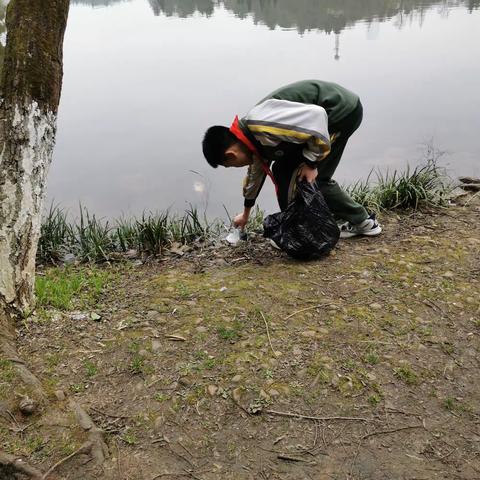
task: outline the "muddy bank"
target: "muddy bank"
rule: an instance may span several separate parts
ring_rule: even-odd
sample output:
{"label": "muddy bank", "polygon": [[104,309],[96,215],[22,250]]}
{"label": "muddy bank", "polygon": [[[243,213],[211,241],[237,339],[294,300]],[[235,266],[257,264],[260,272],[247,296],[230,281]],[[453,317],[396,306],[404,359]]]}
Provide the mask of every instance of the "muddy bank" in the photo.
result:
{"label": "muddy bank", "polygon": [[[42,307],[17,330],[20,350],[51,396],[52,409],[26,416],[15,409],[20,391],[7,360],[1,364],[1,394],[5,398],[0,430],[2,447],[46,470],[82,445],[82,433],[68,411],[68,396],[76,399],[107,434],[110,456],[102,468],[94,468],[79,454],[55,470],[58,479],[146,479],[162,478],[229,479],[475,479],[480,477],[480,388],[479,367],[480,299],[480,200],[472,195],[453,208],[424,214],[384,216],[385,233],[379,238],[342,241],[332,255],[322,261],[301,263],[289,259],[258,237],[234,249],[226,247],[199,249],[145,264],[128,262],[103,268],[76,267],[70,277],[82,279],[72,301]],[[45,270],[44,278],[65,273]],[[58,293],[45,292],[44,304]]]}

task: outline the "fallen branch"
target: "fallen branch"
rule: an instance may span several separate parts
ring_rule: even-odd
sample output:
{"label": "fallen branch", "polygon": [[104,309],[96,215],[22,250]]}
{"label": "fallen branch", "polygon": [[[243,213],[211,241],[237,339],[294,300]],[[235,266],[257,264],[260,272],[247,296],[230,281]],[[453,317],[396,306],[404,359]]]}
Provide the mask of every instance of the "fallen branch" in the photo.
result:
{"label": "fallen branch", "polygon": [[7,468],[9,468],[15,472],[26,475],[30,477],[35,480],[43,480],[43,473],[39,470],[25,462],[24,460],[20,458],[6,453],[0,450],[0,466]]}
{"label": "fallen branch", "polygon": [[266,319],[262,311],[260,311],[260,313],[264,321],[266,329],[268,339],[270,347],[275,358],[277,355],[272,345],[268,324]]}
{"label": "fallen branch", "polygon": [[352,417],[334,416],[326,417],[308,416],[300,414],[287,412],[282,412],[271,410],[267,410],[264,412],[273,415],[298,418],[311,420],[318,421],[357,421],[370,422],[374,420],[360,417]]}
{"label": "fallen branch", "polygon": [[362,440],[368,438],[372,436],[385,434],[394,433],[400,431],[411,429],[421,428],[425,428],[423,424],[419,424],[421,425],[415,425],[402,427],[394,429],[380,431],[376,431],[365,435],[362,438]]}

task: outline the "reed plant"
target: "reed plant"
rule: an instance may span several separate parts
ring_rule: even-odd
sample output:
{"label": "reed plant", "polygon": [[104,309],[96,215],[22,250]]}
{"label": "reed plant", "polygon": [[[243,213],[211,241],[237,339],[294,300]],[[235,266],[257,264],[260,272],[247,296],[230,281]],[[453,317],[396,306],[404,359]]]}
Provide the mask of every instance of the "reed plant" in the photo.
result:
{"label": "reed plant", "polygon": [[382,210],[417,210],[422,208],[441,207],[448,204],[448,198],[452,188],[452,183],[448,178],[443,168],[439,167],[434,159],[430,159],[423,165],[417,166],[413,170],[409,167],[403,172],[394,171],[380,172],[376,172],[376,182],[369,182],[373,170],[366,181],[360,181],[346,188],[347,192],[351,195],[354,200],[363,205],[369,210],[377,211]]}
{"label": "reed plant", "polygon": [[[160,255],[174,243],[193,244],[218,239],[228,226],[222,221],[217,219],[212,221],[198,211],[197,207],[190,205],[183,215],[171,215],[168,211],[156,213],[143,213],[141,218],[122,218],[110,224],[98,218],[80,205],[80,214],[77,220],[69,222],[66,212],[52,203],[42,223],[38,252],[38,259],[43,262],[57,262],[67,253],[73,253],[78,260],[89,262],[98,262],[110,260],[115,253],[136,250],[139,254]],[[372,171],[366,180],[361,180],[346,188],[353,199],[371,211],[406,209],[416,210],[421,208],[443,206],[448,203],[448,194],[451,190],[451,184],[443,169],[438,167],[435,155],[431,155],[424,164],[413,169],[408,167],[403,173],[397,171],[382,173]],[[264,213],[258,206],[251,213],[248,228],[249,232],[262,232]],[[226,210],[231,225],[231,217]],[[377,179],[371,181],[373,174]]]}
{"label": "reed plant", "polygon": [[169,240],[169,231],[168,227],[169,221],[169,213],[167,212],[153,214],[153,213],[146,215],[144,212],[140,220],[136,219],[137,239],[139,248],[141,251],[151,255],[161,255]]}
{"label": "reed plant", "polygon": [[116,226],[114,230],[113,237],[120,251],[125,252],[129,250],[138,248],[138,240],[139,236],[138,225],[134,218],[133,220],[122,217],[116,221]]}
{"label": "reed plant", "polygon": [[91,262],[95,262],[108,261],[110,257],[109,255],[115,248],[115,243],[111,228],[108,221],[103,221],[95,216],[95,214],[90,214],[86,208],[80,205],[80,212],[79,223],[75,223],[73,227],[75,240],[74,251],[77,257],[84,261]]}
{"label": "reed plant", "polygon": [[37,252],[37,257],[41,262],[50,263],[54,263],[61,260],[64,254],[67,253],[69,248],[73,242],[73,230],[67,219],[67,213],[57,205],[52,202],[49,209],[42,222],[39,242]]}

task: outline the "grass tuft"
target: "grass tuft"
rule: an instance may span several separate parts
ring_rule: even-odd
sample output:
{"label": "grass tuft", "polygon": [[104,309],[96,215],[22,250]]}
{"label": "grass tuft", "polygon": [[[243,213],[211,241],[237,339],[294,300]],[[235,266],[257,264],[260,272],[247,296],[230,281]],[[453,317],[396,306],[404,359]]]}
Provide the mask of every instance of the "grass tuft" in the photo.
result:
{"label": "grass tuft", "polygon": [[453,188],[443,168],[439,167],[437,163],[439,155],[432,147],[428,147],[426,163],[416,167],[412,170],[409,166],[403,173],[397,171],[382,173],[376,172],[376,182],[370,182],[373,171],[369,175],[365,181],[359,181],[352,185],[345,188],[352,198],[370,211],[389,210],[406,210],[446,206],[448,202],[448,196]]}
{"label": "grass tuft", "polygon": [[52,202],[48,211],[41,224],[41,231],[38,246],[37,256],[40,261],[46,263],[54,263],[60,261],[65,253],[68,251],[68,247],[72,244],[73,238],[73,233],[72,226],[67,222],[67,213]]}
{"label": "grass tuft", "polygon": [[[209,221],[205,214],[201,215],[195,206],[190,205],[183,215],[170,215],[169,211],[145,214],[140,218],[126,219],[122,218],[113,222],[113,226],[89,213],[85,207],[80,206],[79,220],[69,224],[66,212],[52,203],[42,223],[38,254],[38,258],[42,263],[56,262],[62,259],[66,253],[73,253],[76,259],[85,262],[103,262],[113,259],[115,253],[136,250],[139,254],[150,255],[162,255],[167,248],[175,243],[185,245],[211,241],[217,239],[227,226],[220,220]],[[447,205],[451,186],[443,169],[437,166],[439,155],[432,147],[427,147],[426,163],[413,169],[409,167],[403,172],[396,171],[376,174],[376,181],[371,182],[373,170],[366,180],[361,180],[345,188],[355,201],[363,205],[370,211],[419,209]],[[258,206],[251,213],[248,228],[250,232],[262,232],[264,213]]]}

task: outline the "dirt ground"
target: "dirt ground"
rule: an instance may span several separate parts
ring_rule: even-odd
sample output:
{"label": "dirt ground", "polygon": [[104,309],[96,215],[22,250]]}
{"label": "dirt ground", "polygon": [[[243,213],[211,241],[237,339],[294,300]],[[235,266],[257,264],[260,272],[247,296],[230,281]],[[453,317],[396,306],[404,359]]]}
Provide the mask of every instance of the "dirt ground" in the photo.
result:
{"label": "dirt ground", "polygon": [[[86,455],[77,455],[59,466],[49,478],[137,480],[189,478],[199,480],[308,480],[375,480],[480,479],[480,379],[479,375],[480,291],[480,202],[478,195],[440,212],[382,217],[385,231],[381,237],[342,240],[332,255],[321,261],[300,263],[287,258],[258,237],[240,247],[207,249],[144,264],[131,263],[111,266],[112,278],[95,305],[83,312],[51,312],[48,320],[32,317],[18,330],[19,351],[51,395],[52,409],[28,417],[15,410],[0,418],[0,446],[45,470],[74,451],[86,440],[68,408],[68,397],[74,397],[106,433],[110,454],[102,468],[94,468]],[[15,395],[15,380],[11,376],[4,412]]]}

